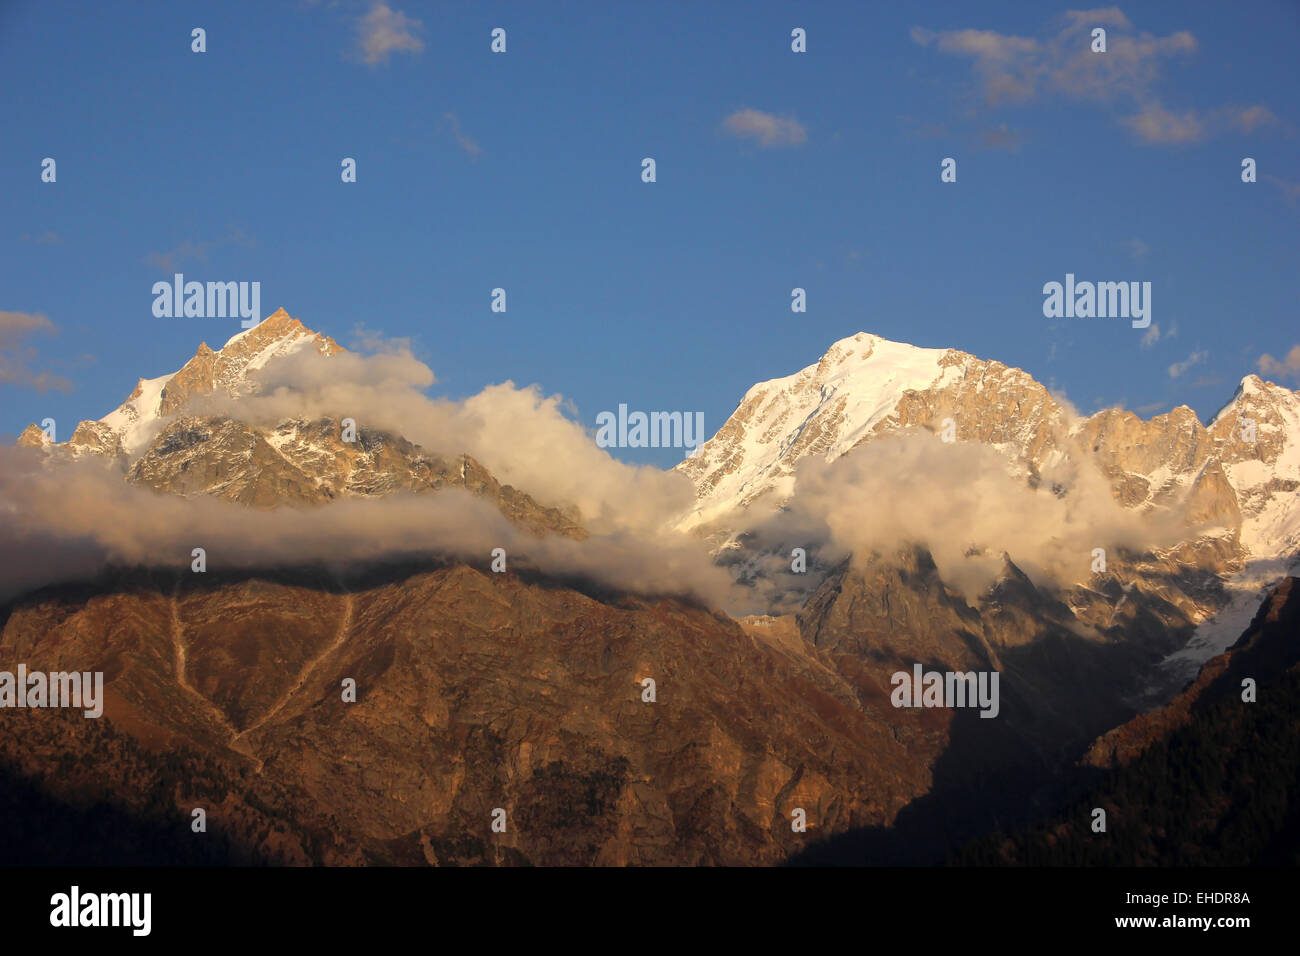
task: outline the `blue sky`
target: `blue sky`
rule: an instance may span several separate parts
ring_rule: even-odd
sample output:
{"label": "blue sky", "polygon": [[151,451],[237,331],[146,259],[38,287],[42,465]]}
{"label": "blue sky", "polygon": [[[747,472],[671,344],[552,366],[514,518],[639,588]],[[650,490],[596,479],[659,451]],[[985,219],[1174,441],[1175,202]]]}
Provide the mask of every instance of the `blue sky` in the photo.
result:
{"label": "blue sky", "polygon": [[[1122,4],[1073,18],[1051,4],[675,3],[76,3],[0,2],[0,315],[0,434],[54,416],[65,439],[75,421],[107,414],[144,378],[176,370],[204,340],[215,348],[239,330],[238,319],[154,318],[151,284],[181,270],[189,280],[261,281],[263,314],[279,307],[348,345],[358,326],[406,339],[440,379],[431,392],[459,398],[506,379],[566,395],[589,427],[603,409],[702,411],[711,434],[754,382],[796,371],[857,330],[928,347],[954,347],[1023,368],[1088,412],[1116,403],[1148,415],[1186,403],[1207,419],[1267,352],[1273,379],[1300,386],[1296,280],[1300,258],[1300,5],[1288,2]],[[1042,285],[1071,273],[1096,281],[1151,281],[1154,337],[1119,319],[1044,319]],[[622,457],[671,466],[681,452],[628,449]],[[1108,53],[1088,51],[1092,23],[1108,29]],[[942,158],[958,160],[957,183],[939,182]],[[357,183],[340,182],[341,158],[357,159]],[[808,312],[791,313],[791,288],[807,289]],[[1257,159],[1259,182],[1240,182],[1244,156]],[[507,313],[489,311],[492,288],[507,289]],[[492,28],[507,30],[507,53],[489,51]],[[207,53],[191,53],[191,28],[206,29]],[[807,54],[790,51],[792,28],[807,30]],[[657,183],[641,182],[641,159],[656,158]],[[40,163],[56,158],[57,183],[41,183]],[[46,328],[13,316],[46,316]]]}

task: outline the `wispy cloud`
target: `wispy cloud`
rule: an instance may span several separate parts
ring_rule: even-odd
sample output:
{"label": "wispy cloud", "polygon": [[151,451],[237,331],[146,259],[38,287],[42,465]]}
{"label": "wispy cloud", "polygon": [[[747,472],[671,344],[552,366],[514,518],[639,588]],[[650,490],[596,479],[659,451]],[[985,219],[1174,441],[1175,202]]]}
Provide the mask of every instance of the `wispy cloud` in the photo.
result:
{"label": "wispy cloud", "polygon": [[1027,100],[1035,95],[1043,68],[1040,64],[1043,53],[1042,44],[1032,38],[1000,34],[994,31],[970,29],[936,32],[915,26],[910,33],[913,41],[923,46],[933,45],[942,53],[970,57],[990,103],[999,103],[1008,100]]}
{"label": "wispy cloud", "polygon": [[[978,29],[935,31],[917,26],[910,34],[916,44],[968,60],[988,105],[1025,104],[1053,94],[1121,113],[1119,121],[1144,144],[1173,144],[1195,142],[1232,130],[1248,133],[1277,120],[1264,105],[1222,107],[1208,110],[1166,108],[1157,90],[1165,62],[1186,58],[1198,52],[1198,40],[1184,29],[1162,36],[1138,31],[1118,7],[1068,12],[1043,36],[1019,36]],[[1091,30],[1097,26],[1107,29],[1107,52],[1091,52]]]}
{"label": "wispy cloud", "polygon": [[1139,238],[1131,238],[1122,243],[1132,258],[1137,261],[1144,259],[1151,251],[1149,245]]}
{"label": "wispy cloud", "polygon": [[1202,363],[1208,358],[1208,352],[1204,350],[1192,352],[1184,361],[1174,363],[1168,367],[1168,373],[1171,378],[1179,378],[1193,367]]}
{"label": "wispy cloud", "polygon": [[1257,128],[1264,125],[1269,125],[1277,121],[1276,116],[1265,107],[1258,105],[1241,109],[1234,109],[1230,111],[1231,122],[1246,133],[1252,132]]}
{"label": "wispy cloud", "polygon": [[1267,354],[1261,355],[1258,361],[1258,368],[1262,375],[1278,379],[1300,378],[1300,343],[1290,349],[1280,361]]}
{"label": "wispy cloud", "polygon": [[1294,205],[1300,201],[1300,183],[1288,180],[1269,174],[1262,174],[1260,178],[1277,187],[1282,192],[1284,200],[1290,205]]}
{"label": "wispy cloud", "polygon": [[366,16],[359,19],[357,26],[358,46],[364,62],[373,65],[386,64],[393,52],[403,52],[417,54],[423,51],[425,43],[416,35],[423,27],[422,23],[381,2],[374,2]]}
{"label": "wispy cloud", "polygon": [[807,139],[806,129],[794,117],[782,117],[748,108],[737,111],[727,117],[722,124],[726,130],[736,136],[755,140],[761,148],[767,148],[802,145]]}
{"label": "wispy cloud", "polygon": [[174,271],[177,264],[187,261],[207,261],[209,248],[214,244],[206,242],[193,240],[185,240],[168,252],[151,252],[144,257],[146,263],[168,272]]}
{"label": "wispy cloud", "polygon": [[443,113],[443,118],[448,124],[453,137],[459,147],[471,157],[477,157],[482,151],[479,143],[465,133],[462,129],[457,115],[452,112]]}
{"label": "wispy cloud", "polygon": [[51,230],[47,230],[39,235],[23,234],[21,240],[26,243],[33,243],[39,245],[51,245],[58,244],[60,241],[58,234]]}
{"label": "wispy cloud", "polygon": [[947,138],[951,133],[947,126],[941,123],[925,122],[913,116],[900,116],[899,121],[909,135],[918,139],[928,140]]}
{"label": "wispy cloud", "polygon": [[1152,103],[1137,114],[1122,119],[1121,123],[1135,133],[1140,140],[1154,144],[1170,144],[1196,142],[1204,138],[1206,133],[1204,122],[1192,111],[1176,113]]}
{"label": "wispy cloud", "polygon": [[1139,343],[1141,348],[1148,348],[1162,340],[1172,340],[1178,336],[1178,325],[1176,321],[1169,325],[1167,329],[1162,328],[1158,323],[1152,322],[1151,326],[1147,329]]}
{"label": "wispy cloud", "polygon": [[1001,149],[1011,151],[1018,151],[1020,147],[1026,140],[1025,134],[1018,130],[1011,129],[1004,123],[998,127],[987,130],[981,135],[980,141],[982,146],[989,149]]}
{"label": "wispy cloud", "polygon": [[1234,129],[1249,133],[1260,126],[1274,122],[1276,118],[1267,108],[1261,106],[1245,107],[1227,107],[1206,112],[1191,110],[1173,112],[1156,103],[1151,103],[1133,115],[1122,119],[1121,123],[1135,133],[1140,141],[1149,144],[1177,144],[1198,142]]}
{"label": "wispy cloud", "polygon": [[151,252],[144,257],[145,263],[165,272],[172,272],[180,264],[191,261],[208,262],[209,254],[216,248],[227,245],[234,245],[250,248],[256,246],[256,241],[237,228],[232,230],[226,238],[211,240],[202,240],[186,239],[167,252]]}
{"label": "wispy cloud", "polygon": [[38,350],[24,343],[33,334],[55,334],[56,327],[45,315],[12,311],[0,311],[0,384],[30,387],[42,393],[54,390],[68,392],[73,387],[71,382],[62,377],[35,367],[38,360]]}

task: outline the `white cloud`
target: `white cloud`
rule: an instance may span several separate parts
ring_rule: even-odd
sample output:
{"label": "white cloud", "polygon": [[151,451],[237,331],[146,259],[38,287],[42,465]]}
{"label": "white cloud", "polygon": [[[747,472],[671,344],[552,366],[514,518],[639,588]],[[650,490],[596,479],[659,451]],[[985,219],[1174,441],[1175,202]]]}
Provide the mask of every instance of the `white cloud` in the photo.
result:
{"label": "white cloud", "polygon": [[364,61],[369,64],[387,63],[392,52],[420,53],[424,48],[424,43],[415,35],[422,27],[422,23],[390,7],[381,0],[374,3],[368,13],[357,22],[358,44]]}
{"label": "white cloud", "polygon": [[510,523],[492,504],[461,489],[445,489],[433,494],[399,493],[376,499],[346,499],[310,508],[285,507],[265,510],[208,497],[184,498],[123,482],[121,474],[94,460],[69,461],[48,469],[40,453],[26,448],[0,447],[0,499],[13,504],[13,512],[0,526],[0,601],[46,583],[89,577],[108,564],[185,566],[194,542],[199,541],[228,568],[255,568],[278,564],[365,562],[391,556],[446,556],[483,564],[494,547],[505,547],[513,567],[534,567],[546,574],[579,577],[642,594],[690,595],[714,606],[745,608],[749,599],[711,559],[703,543],[687,536],[593,535],[581,541],[555,535],[533,536]]}
{"label": "white cloud", "polygon": [[1268,376],[1280,379],[1291,378],[1300,378],[1300,343],[1290,349],[1281,361],[1275,359],[1269,354],[1262,355],[1258,361],[1258,367],[1262,375]]}
{"label": "white cloud", "polygon": [[[1189,31],[1175,31],[1163,37],[1139,31],[1117,7],[1066,12],[1055,29],[1035,38],[975,29],[933,31],[917,26],[911,30],[912,41],[943,53],[968,58],[988,104],[1027,103],[1052,93],[1120,112],[1120,120],[1142,143],[1175,144],[1194,142],[1233,130],[1249,133],[1277,119],[1264,105],[1223,107],[1207,111],[1166,108],[1158,92],[1164,62],[1196,54],[1199,44]],[[1092,53],[1090,30],[1099,26],[1107,30],[1107,52]]]}
{"label": "white cloud", "polygon": [[1176,321],[1169,325],[1167,329],[1161,327],[1159,323],[1153,322],[1144,334],[1140,342],[1140,348],[1146,349],[1163,340],[1171,340],[1176,338],[1178,334],[1178,325]]}
{"label": "white cloud", "polygon": [[1189,369],[1204,362],[1208,357],[1208,351],[1193,351],[1184,361],[1174,363],[1168,367],[1168,373],[1171,378],[1178,378],[1185,374]]}
{"label": "white cloud", "polygon": [[762,148],[803,145],[807,138],[806,130],[794,117],[782,117],[748,108],[737,111],[726,118],[722,124],[727,130],[738,137],[754,139]]}
{"label": "white cloud", "polygon": [[217,393],[196,398],[187,410],[194,414],[228,415],[253,424],[272,425],[289,419],[350,416],[378,429],[401,435],[438,455],[471,454],[500,480],[530,494],[546,505],[576,505],[588,530],[615,533],[657,533],[694,502],[694,489],[683,475],[651,467],[624,464],[596,445],[588,429],[565,413],[569,403],[560,395],[545,395],[537,386],[518,387],[510,381],[490,386],[462,401],[431,398],[423,391],[435,381],[433,370],[412,355],[404,342],[383,342],[370,330],[359,330],[358,338],[379,354],[344,352],[323,361],[313,350],[304,349],[271,362],[256,374],[260,393],[236,399]]}
{"label": "white cloud", "polygon": [[[918,544],[928,548],[945,582],[973,598],[994,582],[1002,572],[1004,553],[1037,584],[1069,585],[1088,578],[1091,548],[1119,546],[1138,550],[1173,544],[1184,536],[1183,516],[1169,513],[1153,517],[1124,509],[1114,498],[1107,478],[1092,463],[1063,460],[1047,469],[1036,487],[1009,472],[1004,454],[982,442],[944,443],[927,431],[879,437],[831,463],[814,457],[803,460],[795,471],[795,494],[785,509],[777,509],[754,530],[756,543],[796,541],[825,545],[820,560],[833,561],[850,553],[861,559]],[[906,507],[882,508],[879,502],[894,500],[905,485]]]}
{"label": "white cloud", "polygon": [[[734,585],[729,573],[714,564],[704,540],[674,531],[675,521],[695,502],[694,487],[682,473],[623,463],[598,446],[588,428],[568,415],[564,398],[505,381],[461,401],[431,398],[423,391],[434,382],[434,373],[399,340],[385,342],[374,332],[358,326],[355,337],[380,351],[370,356],[347,351],[325,358],[309,348],[283,356],[254,373],[260,391],[239,398],[220,392],[194,397],[182,414],[223,415],[257,426],[291,420],[351,417],[378,431],[396,433],[447,459],[467,452],[500,480],[547,506],[573,507],[589,537],[579,541],[555,535],[533,536],[512,525],[489,503],[453,489],[423,495],[395,494],[376,499],[345,499],[310,508],[257,510],[212,498],[185,499],[125,483],[120,473],[93,459],[48,469],[30,448],[0,448],[0,500],[11,506],[0,526],[0,599],[29,587],[92,573],[107,562],[168,563],[161,555],[186,557],[197,540],[235,566],[250,567],[285,561],[365,561],[388,555],[430,552],[483,562],[494,547],[506,547],[512,561],[548,574],[577,576],[643,594],[690,595],[713,606],[738,613],[761,611],[752,590]],[[0,338],[52,328],[45,317],[0,312]]]}
{"label": "white cloud", "polygon": [[1136,114],[1122,119],[1121,123],[1134,132],[1141,141],[1153,144],[1171,144],[1195,142],[1204,138],[1206,134],[1205,124],[1194,111],[1186,111],[1180,114],[1174,113],[1156,104],[1151,104]]}

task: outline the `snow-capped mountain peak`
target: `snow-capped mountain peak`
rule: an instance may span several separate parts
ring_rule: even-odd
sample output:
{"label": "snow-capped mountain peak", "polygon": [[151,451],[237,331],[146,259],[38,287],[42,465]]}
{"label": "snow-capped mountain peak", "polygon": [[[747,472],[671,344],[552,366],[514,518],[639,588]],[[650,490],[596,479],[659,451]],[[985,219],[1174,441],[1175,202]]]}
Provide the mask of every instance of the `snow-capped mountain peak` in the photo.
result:
{"label": "snow-capped mountain peak", "polygon": [[192,358],[176,372],[153,379],[140,379],[135,389],[123,404],[97,422],[83,422],[73,437],[72,444],[77,444],[78,437],[96,436],[96,450],[106,451],[116,442],[128,456],[134,456],[145,448],[167,418],[175,414],[192,396],[221,389],[235,396],[256,388],[250,374],[266,366],[268,362],[306,347],[312,347],[323,356],[331,356],[343,350],[333,339],[311,330],[281,308],[258,324],[233,336],[217,352],[202,343]]}
{"label": "snow-capped mountain peak", "polygon": [[831,462],[881,431],[912,426],[938,429],[951,416],[958,436],[1014,446],[1026,457],[1046,454],[1065,419],[1064,409],[1027,373],[953,349],[922,348],[862,332],[834,343],[818,361],[795,374],[755,384],[720,430],[677,467],[697,485],[697,508],[680,522],[683,529],[704,525],[767,494],[786,499],[794,490],[794,469],[799,461],[811,455]]}

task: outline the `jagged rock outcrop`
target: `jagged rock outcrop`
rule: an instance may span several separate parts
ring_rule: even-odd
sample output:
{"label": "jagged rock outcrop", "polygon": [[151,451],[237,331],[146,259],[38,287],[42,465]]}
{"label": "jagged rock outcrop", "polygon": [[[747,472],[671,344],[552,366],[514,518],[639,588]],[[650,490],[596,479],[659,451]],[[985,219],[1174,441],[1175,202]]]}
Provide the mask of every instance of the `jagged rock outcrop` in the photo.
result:
{"label": "jagged rock outcrop", "polygon": [[[337,580],[316,567],[195,575],[117,569],[90,583],[27,594],[3,609],[0,659],[46,668],[102,669],[109,684],[105,723],[91,729],[34,711],[0,728],[2,768],[16,787],[54,801],[103,799],[128,833],[167,822],[202,798],[231,859],[296,863],[776,863],[830,836],[892,828],[906,812],[943,821],[927,832],[934,845],[893,847],[894,859],[916,863],[1017,816],[1053,807],[1062,772],[1093,739],[1133,716],[1145,676],[1224,601],[1229,576],[1290,561],[1300,547],[1300,395],[1250,376],[1209,427],[1184,407],[1148,421],[1114,409],[1080,420],[1028,373],[953,350],[918,349],[862,334],[836,343],[814,367],[752,388],[728,423],[680,468],[697,483],[698,505],[680,524],[710,536],[739,579],[759,582],[776,556],[788,566],[789,541],[762,555],[749,516],[797,497],[800,462],[853,455],[885,436],[953,430],[955,440],[994,446],[1023,488],[1064,495],[1052,480],[1064,464],[1098,471],[1121,506],[1153,519],[1176,515],[1187,532],[1175,547],[1109,554],[1108,568],[1081,582],[1032,580],[1009,550],[995,582],[978,594],[957,591],[921,541],[822,562],[814,546],[808,575],[780,597],[799,611],[735,620],[677,600],[633,597],[530,571],[493,574],[464,564],[354,567]],[[267,364],[309,349],[326,362],[342,350],[281,311],[214,351],[205,345],[175,374],[140,382],[121,408],[54,445],[33,425],[19,440],[58,463],[88,457],[161,494],[215,497],[254,508],[327,507],[334,500],[467,488],[527,531],[585,537],[579,513],[501,483],[470,455],[436,456],[400,435],[363,428],[348,442],[337,419],[242,421],[235,411]],[[894,707],[890,678],[917,665],[942,671],[998,673],[1001,683],[996,721],[968,710]],[[45,784],[51,765],[67,767],[78,787]],[[1134,749],[1121,731],[1109,741],[1111,756]],[[794,810],[807,811],[809,833],[791,830]],[[507,832],[490,830],[495,808],[507,811]],[[657,681],[655,702],[641,700],[645,677]],[[355,703],[341,697],[344,678],[358,682]]]}
{"label": "jagged rock outcrop", "polygon": [[18,446],[35,448],[44,448],[51,444],[45,432],[37,424],[29,424],[15,441]]}
{"label": "jagged rock outcrop", "polygon": [[527,494],[500,482],[468,454],[451,461],[427,454],[415,444],[387,433],[358,429],[356,441],[343,442],[339,423],[329,420],[286,422],[270,432],[223,417],[181,417],[170,422],[130,468],[126,480],[171,494],[211,496],[259,508],[324,503],[343,497],[373,497],[402,492],[431,492],[446,488],[463,488],[492,501],[507,518],[534,533],[555,532],[578,538],[586,536],[574,512],[541,506]]}
{"label": "jagged rock outcrop", "polygon": [[[677,468],[696,484],[697,504],[680,525],[707,536],[718,560],[746,584],[771,584],[777,611],[810,597],[832,569],[818,559],[816,541],[772,539],[762,533],[770,513],[799,504],[797,470],[808,459],[835,462],[884,437],[948,430],[949,439],[992,446],[1005,456],[1009,473],[1020,475],[1027,489],[1039,487],[1048,475],[1076,469],[1096,470],[1109,482],[1113,499],[1140,516],[1182,528],[1181,541],[1143,553],[1110,553],[1106,572],[1059,583],[1052,597],[1072,609],[1078,630],[1095,634],[1132,623],[1134,616],[1162,619],[1180,634],[1208,619],[1238,593],[1247,600],[1300,557],[1300,395],[1248,375],[1232,400],[1207,427],[1185,406],[1147,421],[1117,408],[1079,419],[1027,373],[954,350],[920,349],[861,333],[835,343],[818,362],[795,374],[755,385],[716,434]],[[765,570],[788,564],[791,545],[809,547],[809,570],[800,583],[789,574],[768,583]],[[867,606],[882,599],[869,579],[859,577],[853,585]],[[901,486],[895,507],[907,507],[907,489]],[[1072,493],[1052,484],[1055,495]]]}
{"label": "jagged rock outcrop", "polygon": [[92,455],[121,470],[127,481],[181,496],[206,495],[258,508],[325,503],[338,498],[380,496],[400,492],[430,492],[449,487],[464,488],[495,503],[507,519],[534,533],[553,532],[580,539],[586,535],[577,509],[540,504],[524,491],[501,483],[469,454],[448,458],[431,454],[401,436],[363,427],[356,429],[356,441],[344,441],[340,420],[241,421],[231,415],[186,414],[193,400],[216,393],[236,399],[259,390],[256,374],[274,361],[308,348],[326,360],[345,351],[333,339],[307,328],[281,308],[254,327],[232,337],[219,352],[202,343],[194,356],[177,372],[151,380],[141,379],[123,405],[99,421],[82,421],[66,443],[50,443],[37,425],[28,426],[18,444],[44,450],[55,461]]}

